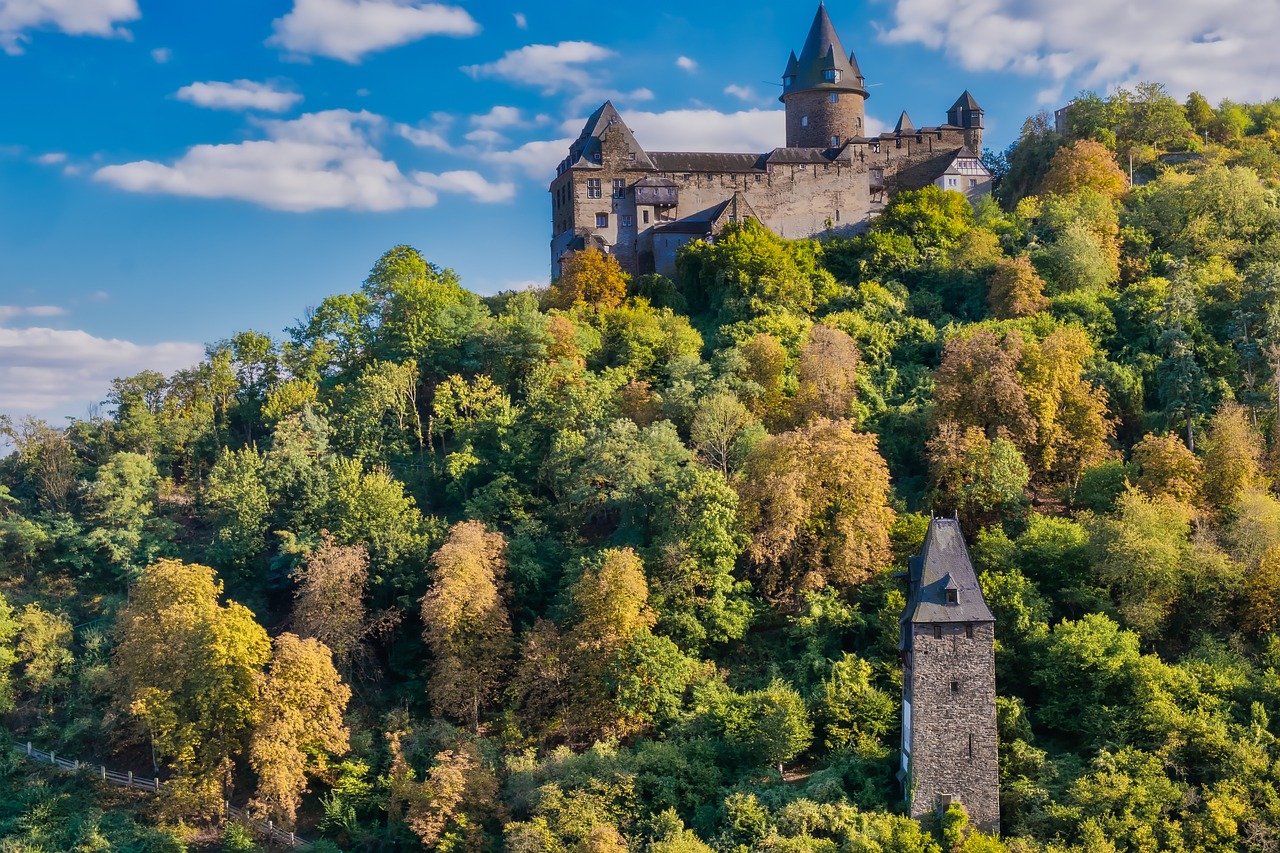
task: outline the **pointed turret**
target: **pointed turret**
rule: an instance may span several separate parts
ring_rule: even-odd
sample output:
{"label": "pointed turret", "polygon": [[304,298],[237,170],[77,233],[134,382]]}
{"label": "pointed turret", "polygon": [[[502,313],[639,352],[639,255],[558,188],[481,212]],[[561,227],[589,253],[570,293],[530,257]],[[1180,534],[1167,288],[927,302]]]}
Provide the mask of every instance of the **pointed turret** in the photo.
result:
{"label": "pointed turret", "polygon": [[901,114],[894,129],[895,134],[901,135],[914,133],[915,128],[905,109]]}
{"label": "pointed turret", "polygon": [[974,151],[981,151],[984,112],[967,88],[947,112],[947,124],[964,129],[965,133],[966,145]]}
{"label": "pointed turret", "polygon": [[780,99],[787,107],[787,147],[836,148],[851,138],[864,135],[864,101],[868,96],[863,75],[852,52],[846,53],[824,4],[820,3],[799,57],[792,53],[783,77],[783,92]]}

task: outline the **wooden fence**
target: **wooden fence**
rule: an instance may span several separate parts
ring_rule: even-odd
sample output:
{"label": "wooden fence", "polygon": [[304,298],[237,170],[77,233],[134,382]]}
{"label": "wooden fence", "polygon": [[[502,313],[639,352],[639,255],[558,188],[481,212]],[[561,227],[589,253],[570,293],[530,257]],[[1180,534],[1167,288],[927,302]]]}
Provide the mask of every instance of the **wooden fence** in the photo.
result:
{"label": "wooden fence", "polygon": [[[47,752],[37,749],[29,741],[24,744],[15,744],[15,750],[33,760],[50,764],[59,769],[87,773],[106,783],[129,788],[158,793],[162,784],[160,779],[140,777],[131,772],[122,773],[110,770],[102,765],[96,765],[58,756],[53,752]],[[274,842],[296,849],[304,849],[312,846],[310,842],[298,837],[295,833],[278,828],[272,821],[253,817],[243,809],[234,806],[228,801],[224,801],[225,815]]]}

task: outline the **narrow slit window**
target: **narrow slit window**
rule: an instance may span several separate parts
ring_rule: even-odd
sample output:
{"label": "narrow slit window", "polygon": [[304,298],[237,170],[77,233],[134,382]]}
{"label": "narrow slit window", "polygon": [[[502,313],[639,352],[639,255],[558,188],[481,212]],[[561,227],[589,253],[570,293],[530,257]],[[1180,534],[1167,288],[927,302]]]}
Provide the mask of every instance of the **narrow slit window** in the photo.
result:
{"label": "narrow slit window", "polygon": [[973,624],[966,624],[966,639],[973,639],[974,635]]}
{"label": "narrow slit window", "polygon": [[933,627],[934,639],[942,639],[942,626],[935,624]]}
{"label": "narrow slit window", "polygon": [[973,760],[974,756],[974,736],[971,731],[968,736],[968,756],[969,760]]}
{"label": "narrow slit window", "polygon": [[960,686],[958,681],[950,681],[950,689],[951,693],[956,694],[960,692]]}

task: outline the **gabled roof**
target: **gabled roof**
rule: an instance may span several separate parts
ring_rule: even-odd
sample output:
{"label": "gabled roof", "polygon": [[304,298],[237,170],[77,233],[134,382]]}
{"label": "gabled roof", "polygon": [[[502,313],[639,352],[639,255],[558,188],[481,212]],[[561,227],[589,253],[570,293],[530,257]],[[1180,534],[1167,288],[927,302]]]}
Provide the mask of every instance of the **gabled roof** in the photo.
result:
{"label": "gabled roof", "polygon": [[570,147],[568,162],[569,168],[582,167],[594,167],[596,156],[602,149],[602,141],[606,135],[619,134],[620,144],[635,155],[635,169],[651,169],[655,168],[647,153],[643,150],[610,101],[605,101],[588,119],[578,138]]}
{"label": "gabled roof", "polygon": [[973,111],[982,112],[981,108],[968,90],[966,89],[951,108],[947,112],[964,109]]}
{"label": "gabled roof", "polygon": [[[918,623],[975,622],[995,622],[994,617],[986,604],[966,547],[959,522],[953,519],[934,518],[930,522],[921,553],[911,559],[909,564],[910,594],[903,620]],[[948,604],[946,592],[950,589],[956,593],[956,603]]]}
{"label": "gabled roof", "polygon": [[898,134],[915,132],[914,126],[905,109],[901,114],[895,127],[894,132]]}
{"label": "gabled roof", "polygon": [[655,152],[648,156],[650,161],[659,172],[719,172],[723,173],[740,172],[755,172],[763,170],[760,164],[762,154],[734,153],[663,152]]}
{"label": "gabled roof", "polygon": [[[795,66],[788,62],[786,77],[794,77],[792,84],[784,87],[783,99],[790,93],[811,90],[857,93],[869,98],[863,76],[853,54],[846,54],[824,5],[820,3],[807,39]],[[828,82],[825,78],[825,72],[833,70],[839,72],[840,82]]]}

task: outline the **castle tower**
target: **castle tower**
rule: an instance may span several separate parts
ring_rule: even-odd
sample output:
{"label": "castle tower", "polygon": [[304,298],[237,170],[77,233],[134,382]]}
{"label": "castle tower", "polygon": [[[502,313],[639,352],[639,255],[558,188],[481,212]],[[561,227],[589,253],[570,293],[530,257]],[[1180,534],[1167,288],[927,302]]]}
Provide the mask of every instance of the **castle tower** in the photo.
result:
{"label": "castle tower", "polygon": [[824,5],[820,4],[810,31],[799,58],[792,52],[783,77],[783,94],[780,99],[786,107],[787,147],[837,148],[850,138],[865,135],[865,100],[869,95],[855,57],[852,53],[846,55]]}
{"label": "castle tower", "polygon": [[948,111],[948,124],[963,129],[967,147],[976,154],[982,154],[983,122],[984,112],[967,89]]}
{"label": "castle tower", "polygon": [[985,602],[957,520],[931,519],[922,552],[911,559],[908,574],[910,589],[902,620],[900,648],[904,669],[902,767],[899,777],[903,780],[912,818],[944,810],[952,801],[962,804],[974,825],[986,832],[998,833],[1000,824],[994,653],[994,617]]}

